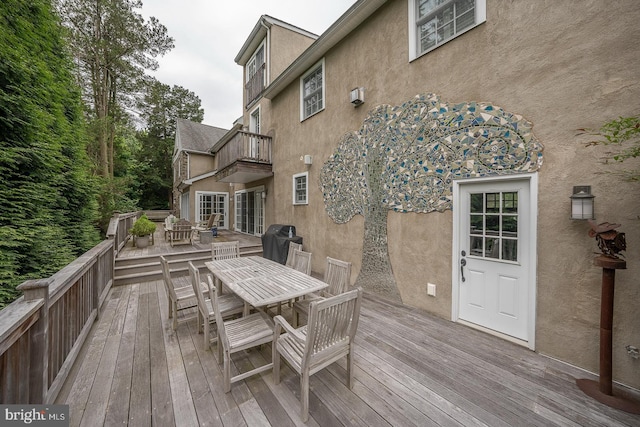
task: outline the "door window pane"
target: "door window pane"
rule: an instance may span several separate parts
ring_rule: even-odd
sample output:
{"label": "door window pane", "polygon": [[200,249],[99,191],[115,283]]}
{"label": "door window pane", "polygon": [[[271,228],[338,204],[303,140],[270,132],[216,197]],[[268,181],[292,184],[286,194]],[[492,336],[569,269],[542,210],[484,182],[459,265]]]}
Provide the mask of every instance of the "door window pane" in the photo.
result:
{"label": "door window pane", "polygon": [[511,239],[504,239],[502,242],[503,249],[502,250],[502,259],[510,261],[517,261],[517,240]]}
{"label": "door window pane", "polygon": [[470,194],[469,219],[469,251],[471,256],[475,256],[500,260],[517,262],[518,230],[518,192],[490,192]]}
{"label": "door window pane", "polygon": [[476,193],[478,194],[472,194],[470,195],[471,199],[471,213],[483,213],[483,196],[485,196],[481,193]]}

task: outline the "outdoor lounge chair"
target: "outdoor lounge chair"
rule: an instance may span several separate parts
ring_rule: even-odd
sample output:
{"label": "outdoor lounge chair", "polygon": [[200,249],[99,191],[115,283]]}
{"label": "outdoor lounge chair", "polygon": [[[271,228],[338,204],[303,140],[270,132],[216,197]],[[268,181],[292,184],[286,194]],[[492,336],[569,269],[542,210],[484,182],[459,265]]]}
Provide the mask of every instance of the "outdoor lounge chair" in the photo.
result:
{"label": "outdoor lounge chair", "polygon": [[182,219],[177,222],[173,224],[171,229],[167,231],[171,247],[175,244],[184,243],[193,244],[193,229],[192,225],[187,219]]}
{"label": "outdoor lounge chair", "polygon": [[303,299],[296,301],[293,305],[293,326],[298,327],[300,314],[308,315],[309,311],[309,305],[312,300],[325,298],[340,294],[344,292],[348,289],[351,273],[351,263],[327,257],[324,278],[324,282],[329,285],[326,289],[318,294],[313,293],[308,295]]}
{"label": "outdoor lounge chair", "polygon": [[[194,290],[198,288],[205,288],[207,292],[198,294],[197,300],[198,312],[198,332],[204,332],[204,345],[206,350],[210,349],[210,345],[212,341],[216,341],[216,336],[212,333],[211,328],[212,324],[216,322],[216,316],[213,308],[211,291],[213,287],[210,275],[207,279],[207,283],[201,282],[199,270],[189,261],[189,271],[191,280],[191,284]],[[221,311],[222,318],[243,313],[244,307],[244,301],[234,294],[230,293],[220,297],[218,306]]]}
{"label": "outdoor lounge chair", "polygon": [[[347,355],[347,385],[351,390],[353,382],[353,352],[354,338],[357,330],[362,294],[362,289],[358,288],[351,291],[332,297],[311,302],[309,314],[309,321],[307,325],[298,329],[293,328],[282,316],[276,316],[272,350],[274,383],[278,384],[280,380],[280,357],[284,358],[295,372],[300,375],[301,417],[304,423],[309,419],[309,388],[310,376],[343,357]],[[283,329],[285,333],[281,335]]]}
{"label": "outdoor lounge chair", "polygon": [[200,231],[209,231],[215,226],[216,228],[220,220],[221,214],[219,213],[212,213],[209,217],[208,221],[206,222],[201,222],[197,224],[196,225],[194,229],[199,232]]}

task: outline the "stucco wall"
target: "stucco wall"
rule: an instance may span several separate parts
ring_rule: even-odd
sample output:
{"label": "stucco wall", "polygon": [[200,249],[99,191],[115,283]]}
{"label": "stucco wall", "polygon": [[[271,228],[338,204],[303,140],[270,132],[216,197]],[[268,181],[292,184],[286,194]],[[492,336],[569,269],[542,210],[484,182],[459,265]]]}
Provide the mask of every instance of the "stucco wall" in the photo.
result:
{"label": "stucco wall", "polygon": [[272,81],[286,69],[306,48],[316,40],[277,25],[272,25],[270,31],[271,53],[269,67],[270,81]]}
{"label": "stucco wall", "polygon": [[193,178],[206,173],[211,172],[214,168],[214,157],[210,155],[202,155],[194,153],[189,153],[189,178]]}
{"label": "stucco wall", "polygon": [[[619,180],[608,172],[616,169],[638,167],[638,161],[606,166],[601,160],[605,147],[585,148],[587,138],[575,135],[578,128],[595,128],[616,117],[640,113],[640,25],[640,6],[631,0],[608,3],[597,1],[571,2],[487,1],[487,22],[409,64],[408,60],[407,1],[391,1],[326,55],[326,110],[299,123],[299,84],[297,80],[272,100],[272,122],[268,130],[274,134],[274,221],[294,223],[305,240],[305,248],[313,253],[313,270],[322,272],[326,255],[354,262],[352,283],[360,270],[363,232],[362,216],[339,226],[328,218],[318,186],[320,169],[336,147],[342,135],[359,129],[369,110],[380,104],[398,105],[418,94],[433,92],[449,102],[485,101],[522,115],[533,124],[533,132],[545,148],[538,189],[536,350],[595,372],[598,368],[601,270],[591,264],[598,246],[587,235],[587,222],[569,220],[569,199],[574,185],[592,185],[598,221],[620,222],[628,240],[628,269],[617,273],[614,324],[614,379],[640,388],[640,361],[628,356],[625,345],[640,347],[640,324],[637,313],[640,296],[640,185]],[[391,263],[403,302],[447,318],[451,318],[451,285],[452,211],[441,213],[419,214],[389,213],[387,225]],[[308,206],[292,206],[292,174],[309,170],[310,200]],[[349,90],[359,86],[365,87],[365,104],[355,109],[349,102]],[[437,283],[437,297],[426,296],[426,282]],[[313,155],[313,165],[306,167],[300,159],[303,154]]]}

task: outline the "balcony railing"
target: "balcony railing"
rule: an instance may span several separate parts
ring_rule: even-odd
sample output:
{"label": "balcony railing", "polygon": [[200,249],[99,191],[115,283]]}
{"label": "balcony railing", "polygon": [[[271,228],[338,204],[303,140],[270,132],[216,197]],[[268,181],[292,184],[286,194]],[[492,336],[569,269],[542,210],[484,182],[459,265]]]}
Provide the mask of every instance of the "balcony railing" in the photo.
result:
{"label": "balcony railing", "polygon": [[266,64],[263,63],[256,72],[251,78],[245,85],[246,97],[246,106],[250,105],[255,99],[257,99],[264,89],[265,87],[265,68]]}
{"label": "balcony railing", "polygon": [[218,160],[218,169],[220,170],[240,160],[271,164],[272,160],[272,138],[267,136],[243,131],[239,131],[217,152]]}

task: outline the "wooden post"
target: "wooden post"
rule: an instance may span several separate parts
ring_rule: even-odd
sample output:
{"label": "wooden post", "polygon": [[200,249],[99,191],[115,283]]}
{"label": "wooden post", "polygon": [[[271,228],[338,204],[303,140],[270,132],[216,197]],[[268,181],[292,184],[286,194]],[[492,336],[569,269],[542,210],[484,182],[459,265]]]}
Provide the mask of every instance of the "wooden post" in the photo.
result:
{"label": "wooden post", "polygon": [[30,301],[39,299],[43,299],[43,304],[40,309],[38,321],[32,327],[29,332],[30,359],[29,382],[29,403],[38,404],[46,403],[45,401],[48,390],[48,386],[49,336],[48,332],[49,292],[49,286],[54,281],[50,278],[45,279],[25,281],[16,288],[23,292],[25,301]]}
{"label": "wooden post", "polygon": [[586,379],[577,379],[576,382],[579,388],[587,395],[606,405],[631,413],[640,414],[640,403],[635,402],[620,395],[614,395],[612,376],[612,347],[613,339],[612,332],[614,307],[615,269],[626,269],[626,260],[600,255],[593,260],[595,265],[603,268],[601,298],[600,337],[600,377],[598,382]]}

